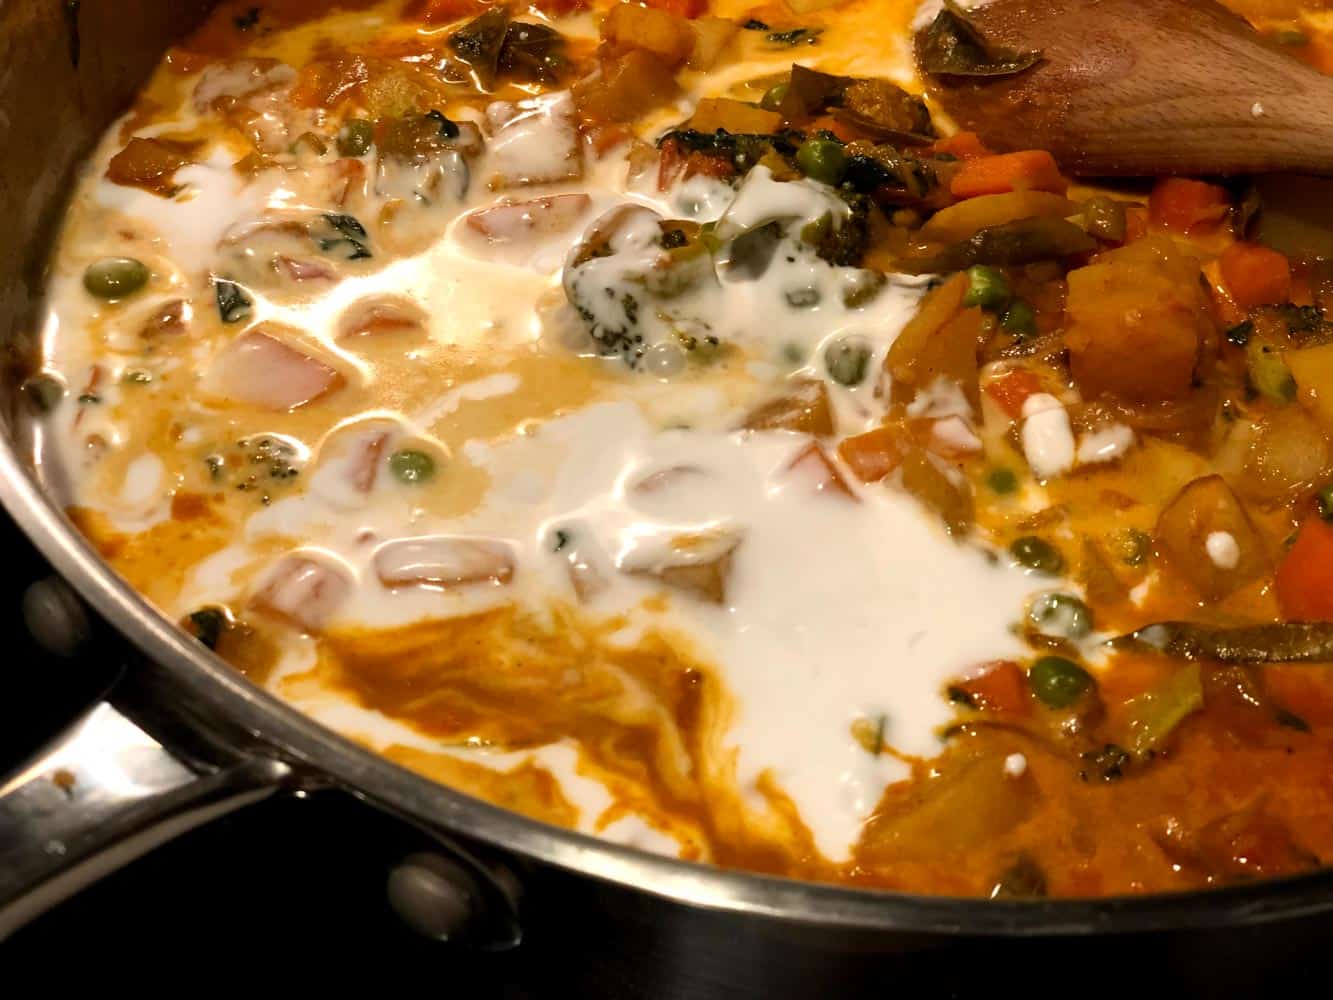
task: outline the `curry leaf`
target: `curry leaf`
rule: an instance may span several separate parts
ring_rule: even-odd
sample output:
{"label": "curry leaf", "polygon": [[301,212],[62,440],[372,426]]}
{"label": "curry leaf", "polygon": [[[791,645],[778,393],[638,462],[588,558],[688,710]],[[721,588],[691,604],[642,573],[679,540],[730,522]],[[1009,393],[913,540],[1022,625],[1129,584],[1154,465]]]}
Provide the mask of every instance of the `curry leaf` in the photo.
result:
{"label": "curry leaf", "polygon": [[953,0],[944,0],[944,7],[931,24],[917,37],[916,50],[918,63],[922,70],[933,75],[976,77],[994,77],[1012,75],[1029,69],[1041,59],[1041,51],[1020,51],[1006,48],[990,42]]}

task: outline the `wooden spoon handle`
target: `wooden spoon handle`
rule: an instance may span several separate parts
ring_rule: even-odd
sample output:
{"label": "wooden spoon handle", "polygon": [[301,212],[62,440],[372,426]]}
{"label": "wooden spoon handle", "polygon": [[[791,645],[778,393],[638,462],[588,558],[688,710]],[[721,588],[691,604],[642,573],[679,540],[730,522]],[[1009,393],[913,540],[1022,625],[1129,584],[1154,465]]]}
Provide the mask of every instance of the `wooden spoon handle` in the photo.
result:
{"label": "wooden spoon handle", "polygon": [[929,92],[962,127],[977,132],[996,149],[1046,148],[1072,173],[1099,175],[1178,173],[1333,172],[1333,80],[1293,58],[1213,0],[995,0],[972,14],[987,36],[1014,48],[1043,50],[1043,60],[1030,71],[1001,79],[931,79]]}

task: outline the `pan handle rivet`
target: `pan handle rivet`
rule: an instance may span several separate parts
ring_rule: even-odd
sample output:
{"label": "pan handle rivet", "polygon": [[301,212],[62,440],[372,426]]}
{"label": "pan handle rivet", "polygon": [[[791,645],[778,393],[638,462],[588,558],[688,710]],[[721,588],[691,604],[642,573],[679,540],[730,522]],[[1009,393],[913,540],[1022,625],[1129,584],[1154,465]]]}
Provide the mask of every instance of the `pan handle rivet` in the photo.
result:
{"label": "pan handle rivet", "polygon": [[416,853],[406,857],[389,872],[386,888],[389,902],[396,914],[413,930],[429,938],[442,941],[457,940],[463,936],[481,911],[481,902],[472,877],[463,867],[440,855],[425,853]]}

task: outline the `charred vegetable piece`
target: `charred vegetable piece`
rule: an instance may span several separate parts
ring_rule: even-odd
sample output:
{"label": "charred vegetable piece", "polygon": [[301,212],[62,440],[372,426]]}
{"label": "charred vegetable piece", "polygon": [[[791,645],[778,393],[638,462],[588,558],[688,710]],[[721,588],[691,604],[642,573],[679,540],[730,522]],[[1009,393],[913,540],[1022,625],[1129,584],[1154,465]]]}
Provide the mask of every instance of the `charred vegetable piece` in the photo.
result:
{"label": "charred vegetable piece", "polygon": [[1016,51],[991,43],[953,0],[944,0],[944,8],[924,31],[917,35],[915,48],[918,65],[924,72],[936,75],[986,77],[1008,76],[1021,72],[1035,65],[1041,58],[1041,51]]}
{"label": "charred vegetable piece", "polygon": [[1149,625],[1113,640],[1111,645],[1148,649],[1176,658],[1188,660],[1208,660],[1224,663],[1333,663],[1333,622],[1281,623],[1231,627],[1222,627],[1179,621],[1169,621]]}
{"label": "charred vegetable piece", "polygon": [[1199,667],[1192,663],[1175,671],[1159,684],[1130,701],[1126,707],[1125,725],[1127,730],[1126,746],[1135,756],[1144,757],[1161,749],[1172,732],[1185,718],[1203,707],[1203,692]]}
{"label": "charred vegetable piece", "polygon": [[205,607],[189,614],[186,620],[186,628],[199,642],[211,650],[216,650],[223,631],[229,625],[229,616],[222,607]]}
{"label": "charred vegetable piece", "polygon": [[920,98],[885,80],[873,79],[858,79],[851,82],[842,93],[840,105],[832,110],[834,118],[866,134],[876,141],[912,145],[924,145],[934,140],[935,134],[927,107]]}
{"label": "charred vegetable piece", "polygon": [[149,282],[150,270],[137,259],[125,257],[110,257],[101,259],[88,267],[83,278],[84,287],[91,295],[108,300],[117,300],[133,294],[143,288]]}
{"label": "charred vegetable piece", "polygon": [[216,300],[221,321],[228,324],[239,322],[249,317],[252,310],[252,301],[238,283],[222,278],[214,278]]}
{"label": "charred vegetable piece", "polygon": [[974,508],[971,494],[965,485],[955,484],[924,451],[917,449],[906,455],[901,464],[902,483],[903,488],[940,516],[951,535],[959,536],[969,532],[974,520]]}
{"label": "charred vegetable piece", "polygon": [[493,85],[498,71],[501,51],[504,44],[509,26],[509,14],[504,6],[491,7],[449,36],[449,45],[462,60],[472,67],[483,86],[489,88]]}
{"label": "charred vegetable piece", "polygon": [[564,38],[558,31],[544,24],[521,22],[516,22],[509,25],[504,37],[498,59],[499,72],[529,77],[545,83],[553,83],[567,63],[563,55]]}
{"label": "charred vegetable piece", "polygon": [[823,436],[833,432],[832,414],[827,390],[823,382],[812,379],[794,379],[784,393],[752,411],[743,424],[746,430],[786,430]]}
{"label": "charred vegetable piece", "polygon": [[1057,656],[1047,656],[1039,659],[1033,663],[1028,672],[1029,684],[1036,698],[1049,708],[1058,709],[1070,707],[1087,693],[1095,689],[1095,682],[1090,674],[1075,662],[1066,658]]}
{"label": "charred vegetable piece", "polygon": [[828,107],[841,101],[843,93],[852,82],[851,78],[825,73],[796,64],[792,66],[790,77],[780,101],[778,109],[788,121],[796,121],[815,116]]}
{"label": "charred vegetable piece", "polygon": [[1063,219],[1050,217],[1034,217],[983,229],[968,239],[938,251],[906,257],[900,263],[907,273],[931,273],[963,270],[979,264],[1010,266],[1057,259],[1091,252],[1097,248],[1097,242],[1078,226]]}

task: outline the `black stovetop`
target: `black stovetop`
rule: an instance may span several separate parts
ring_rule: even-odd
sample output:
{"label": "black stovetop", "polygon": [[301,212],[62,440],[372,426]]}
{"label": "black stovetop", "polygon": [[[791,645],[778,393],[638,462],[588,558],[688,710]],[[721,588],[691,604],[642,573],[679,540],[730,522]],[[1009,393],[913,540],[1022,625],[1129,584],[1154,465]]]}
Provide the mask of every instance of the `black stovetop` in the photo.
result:
{"label": "black stovetop", "polygon": [[[799,976],[764,975],[764,955],[745,952],[743,941],[702,963],[671,921],[649,919],[633,928],[550,887],[527,902],[524,945],[505,954],[479,955],[415,937],[386,904],[385,877],[404,851],[400,826],[335,793],[263,803],[182,837],[58,907],[0,945],[0,969],[10,983],[25,970],[71,984],[94,976],[99,986],[143,984],[166,974],[165,955],[196,962],[207,980],[257,982],[256,954],[312,987],[368,971],[474,998],[607,997],[623,998],[796,997],[992,997],[997,986],[1031,995],[1149,997],[1267,997],[1291,990],[1328,991],[1322,962],[1333,920],[1308,920],[1215,935],[1087,940],[995,941],[957,939],[875,964],[873,971],[808,964]],[[63,661],[39,650],[25,629],[20,608],[22,589],[50,571],[7,521],[0,522],[7,577],[0,585],[0,634],[12,656],[0,657],[0,773],[7,772],[99,695],[113,677],[114,665],[95,653]]]}

